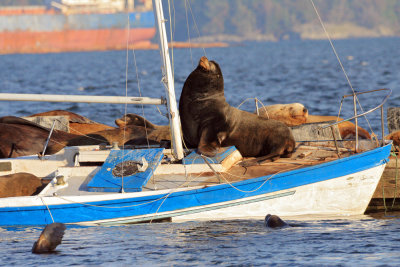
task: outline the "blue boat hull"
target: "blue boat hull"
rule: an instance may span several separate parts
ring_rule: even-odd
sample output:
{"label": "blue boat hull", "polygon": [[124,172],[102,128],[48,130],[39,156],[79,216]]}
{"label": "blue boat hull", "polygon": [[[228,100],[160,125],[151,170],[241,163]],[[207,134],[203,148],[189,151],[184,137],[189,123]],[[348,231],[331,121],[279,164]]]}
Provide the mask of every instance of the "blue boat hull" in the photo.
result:
{"label": "blue boat hull", "polygon": [[[391,144],[369,151],[334,161],[277,174],[242,181],[231,184],[222,184],[214,186],[172,190],[156,194],[157,191],[120,194],[104,194],[104,200],[99,200],[100,196],[89,196],[87,201],[81,202],[82,197],[25,197],[26,201],[39,199],[45,204],[33,206],[21,206],[6,207],[0,199],[0,225],[45,225],[53,222],[72,223],[97,223],[102,224],[142,222],[151,220],[168,218],[214,210],[237,207],[253,203],[285,199],[300,193],[301,188],[307,186],[313,186],[323,182],[330,182],[336,179],[351,180],[354,173],[361,173],[361,181],[367,177],[365,173],[372,168],[378,170],[373,176],[379,175],[371,184],[369,193],[371,197],[379,180],[390,153]],[[24,198],[13,198],[20,201]],[[59,201],[61,204],[50,204]],[[264,209],[268,211],[268,205]]]}

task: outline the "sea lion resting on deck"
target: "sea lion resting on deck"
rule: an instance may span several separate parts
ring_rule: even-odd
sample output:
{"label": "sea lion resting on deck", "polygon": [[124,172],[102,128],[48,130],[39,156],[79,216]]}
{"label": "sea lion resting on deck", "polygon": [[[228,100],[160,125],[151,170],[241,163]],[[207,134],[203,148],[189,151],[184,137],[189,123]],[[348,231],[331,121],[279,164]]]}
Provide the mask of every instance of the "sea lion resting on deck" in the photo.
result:
{"label": "sea lion resting on deck", "polygon": [[385,135],[385,140],[391,140],[393,141],[393,145],[396,150],[399,150],[400,144],[400,130],[398,131],[392,132],[392,133],[386,136]]}
{"label": "sea lion resting on deck", "polygon": [[79,135],[83,135],[108,129],[115,129],[115,128],[107,125],[95,122],[85,117],[75,113],[69,111],[63,110],[54,110],[50,111],[44,112],[31,115],[28,117],[51,116],[66,116],[69,121],[69,132],[75,134]]}
{"label": "sea lion resting on deck", "polygon": [[0,198],[9,197],[26,196],[30,196],[36,193],[43,186],[41,180],[33,174],[26,173],[20,172],[22,173],[17,173],[1,176],[0,177]]}
{"label": "sea lion resting on deck", "polygon": [[[355,138],[356,132],[355,124],[349,121],[347,121],[342,123],[338,124],[338,126],[342,139],[351,139]],[[336,116],[327,116],[309,115],[306,123],[322,122],[329,121],[342,121],[343,119]],[[368,131],[358,126],[358,134],[359,138],[366,139],[371,139],[371,137]]]}
{"label": "sea lion resting on deck", "polygon": [[[111,144],[117,141],[119,145],[127,144],[134,145],[161,144],[162,140],[166,139],[170,136],[153,129],[146,129],[140,126],[131,125],[121,129],[111,129],[97,132],[86,135],[77,135],[58,130],[54,130],[51,137],[45,153],[49,155],[57,152],[66,146],[98,145],[102,143]],[[21,118],[10,116],[0,118],[0,158],[11,158],[42,153],[46,141],[49,135],[50,130],[37,124]]]}
{"label": "sea lion resting on deck", "polygon": [[207,57],[202,57],[197,67],[188,77],[185,82],[180,99],[179,106],[183,135],[187,146],[198,148],[198,152],[207,156],[214,156],[221,146],[235,146],[243,156],[250,157],[257,157],[264,156],[263,159],[268,159],[275,160],[281,156],[290,157],[295,148],[295,141],[290,130],[284,123],[274,120],[269,120],[248,112],[240,110],[229,105],[226,101],[224,95],[224,83],[222,73],[218,64],[213,61],[208,61]]}
{"label": "sea lion resting on deck", "polygon": [[259,115],[268,119],[272,119],[280,121],[284,123],[288,126],[295,126],[300,125],[306,123],[308,116],[308,112],[307,108],[303,105],[299,103],[292,103],[290,104],[277,104],[273,105],[265,106],[259,109]]}

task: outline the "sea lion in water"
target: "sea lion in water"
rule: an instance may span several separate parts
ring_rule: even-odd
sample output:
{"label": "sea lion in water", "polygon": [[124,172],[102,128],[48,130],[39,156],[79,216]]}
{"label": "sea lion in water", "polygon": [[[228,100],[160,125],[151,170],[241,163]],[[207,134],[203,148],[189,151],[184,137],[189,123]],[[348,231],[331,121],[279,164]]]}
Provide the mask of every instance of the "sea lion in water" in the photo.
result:
{"label": "sea lion in water", "polygon": [[47,225],[43,231],[42,232],[39,238],[34,244],[32,248],[32,253],[37,253],[35,254],[53,252],[59,244],[61,244],[66,228],[66,226],[62,223],[54,223]]}
{"label": "sea lion in water", "polygon": [[267,216],[266,214],[265,220],[264,222],[266,227],[273,229],[278,228],[282,228],[290,226],[279,217],[277,215],[273,215],[269,214]]}
{"label": "sea lion in water", "polygon": [[306,123],[308,116],[308,112],[307,108],[303,105],[299,103],[293,103],[289,104],[278,104],[261,107],[259,110],[259,115],[268,119],[272,119],[280,121],[284,123],[288,126],[295,126],[300,125]]}
{"label": "sea lion in water", "polygon": [[290,157],[295,148],[295,141],[290,130],[284,123],[274,120],[269,120],[248,112],[240,110],[231,106],[226,102],[224,94],[224,83],[222,73],[219,65],[203,56],[200,60],[196,69],[189,75],[184,84],[179,104],[179,109],[184,139],[188,147],[197,147],[199,153],[209,156],[214,156],[221,146],[235,146],[244,157],[257,157],[264,156],[263,159],[268,159],[275,160],[281,156]]}
{"label": "sea lion in water", "polygon": [[50,116],[66,116],[69,121],[69,132],[75,134],[79,135],[83,135],[108,129],[114,129],[114,127],[99,123],[93,121],[85,117],[75,113],[69,111],[63,110],[54,110],[35,114],[29,116],[29,117]]}

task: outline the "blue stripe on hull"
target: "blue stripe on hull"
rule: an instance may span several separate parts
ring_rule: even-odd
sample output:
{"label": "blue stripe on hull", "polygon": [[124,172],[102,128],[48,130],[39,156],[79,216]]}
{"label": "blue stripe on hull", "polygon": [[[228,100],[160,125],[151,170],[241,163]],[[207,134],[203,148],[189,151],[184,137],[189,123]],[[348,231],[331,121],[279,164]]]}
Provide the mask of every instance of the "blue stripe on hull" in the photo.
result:
{"label": "blue stripe on hull", "polygon": [[[237,190],[229,185],[225,184],[194,190],[172,193],[164,200],[163,195],[150,196],[116,200],[92,202],[87,204],[105,207],[97,207],[80,204],[68,204],[48,206],[56,222],[71,223],[86,222],[128,217],[179,210],[246,198],[279,191],[340,177],[372,168],[386,163],[391,149],[391,144],[380,148],[338,160],[287,172],[271,176],[261,177],[233,183],[236,188],[245,191],[253,191],[262,185],[266,179],[270,178],[262,187],[254,192],[245,193]],[[45,205],[36,207],[0,208],[0,225],[38,225],[47,224],[53,222]]]}

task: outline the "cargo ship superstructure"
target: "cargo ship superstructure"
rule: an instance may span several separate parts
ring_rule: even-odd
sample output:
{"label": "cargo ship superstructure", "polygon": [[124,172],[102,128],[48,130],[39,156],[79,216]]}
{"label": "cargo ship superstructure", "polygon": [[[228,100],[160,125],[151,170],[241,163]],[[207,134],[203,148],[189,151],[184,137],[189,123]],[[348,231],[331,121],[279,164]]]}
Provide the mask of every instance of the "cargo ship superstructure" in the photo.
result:
{"label": "cargo ship superstructure", "polygon": [[17,5],[19,1],[8,1],[12,4],[0,4],[0,54],[64,52],[73,51],[93,51],[126,49],[127,45],[143,48],[150,45],[150,41],[156,33],[154,17],[151,0],[61,0],[57,1],[32,1],[33,5]]}

